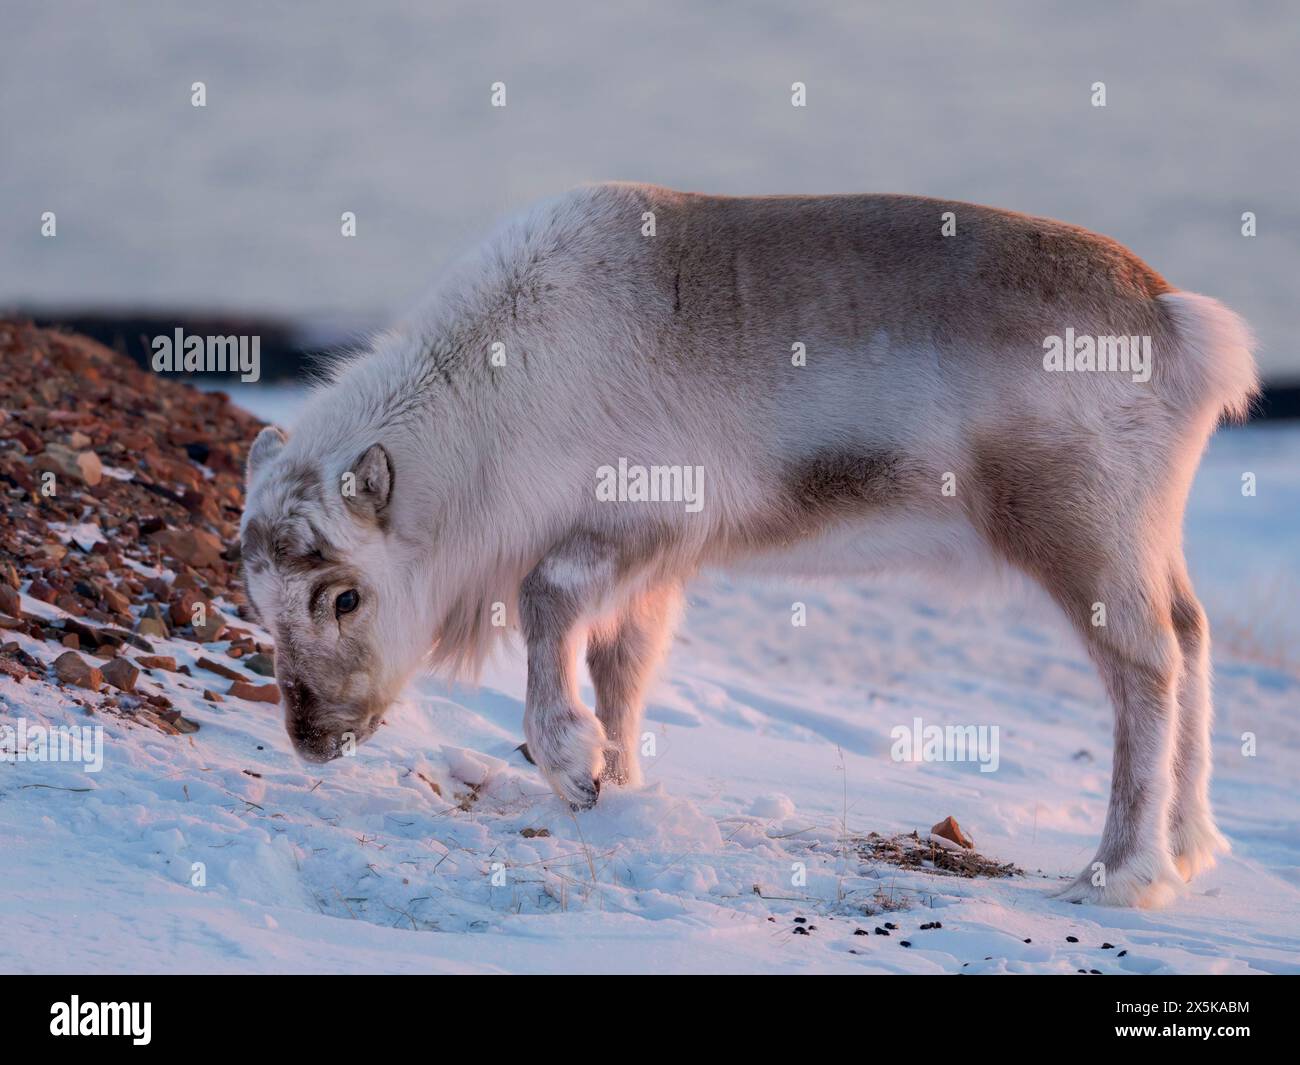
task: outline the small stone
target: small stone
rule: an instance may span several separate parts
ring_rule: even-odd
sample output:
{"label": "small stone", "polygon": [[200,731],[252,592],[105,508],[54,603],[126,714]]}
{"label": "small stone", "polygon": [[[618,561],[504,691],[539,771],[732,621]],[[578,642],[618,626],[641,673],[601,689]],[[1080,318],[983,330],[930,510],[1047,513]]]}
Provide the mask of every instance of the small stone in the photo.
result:
{"label": "small stone", "polygon": [[182,734],[191,734],[199,731],[200,727],[198,723],[183,717],[179,711],[173,710],[164,710],[159,712],[159,718]]}
{"label": "small stone", "polygon": [[171,586],[171,592],[181,592],[188,591],[202,595],[203,589],[201,581],[191,572],[181,572],[174,580]]}
{"label": "small stone", "polygon": [[182,505],[192,514],[200,518],[215,522],[220,518],[220,511],[216,501],[213,497],[198,489],[188,488],[182,496]]}
{"label": "small stone", "polygon": [[21,426],[14,437],[28,455],[36,454],[43,450],[44,443],[40,436],[27,426]]}
{"label": "small stone", "polygon": [[145,636],[150,636],[161,639],[167,639],[169,635],[166,625],[161,619],[149,617],[142,617],[136,627],[136,632]]}
{"label": "small stone", "polygon": [[136,662],[141,668],[150,669],[159,669],[170,672],[177,672],[177,664],[175,658],[171,656],[145,655],[136,658]]}
{"label": "small stone", "polygon": [[103,675],[100,670],[90,665],[74,651],[66,651],[55,660],[54,667],[56,675],[61,682],[95,691],[99,691],[103,683]]}
{"label": "small stone", "polygon": [[35,469],[54,472],[58,476],[92,487],[99,484],[103,476],[103,469],[101,461],[93,451],[76,451],[64,445],[49,443],[34,461]]}
{"label": "small stone", "polygon": [[209,446],[201,441],[193,441],[185,443],[184,447],[187,454],[194,462],[201,464],[206,464],[210,454],[210,450]]}
{"label": "small stone", "polygon": [[141,636],[121,629],[110,628],[101,631],[117,639],[120,644],[128,644],[148,654],[152,654],[154,649],[152,644]]}
{"label": "small stone", "polygon": [[77,596],[70,593],[61,593],[55,596],[54,604],[66,612],[75,616],[80,616],[85,614],[85,608],[82,602]]}
{"label": "small stone", "polygon": [[196,567],[201,566],[215,567],[221,562],[223,548],[221,543],[213,534],[201,529],[182,530],[176,529],[163,529],[153,535],[154,541],[162,547],[172,558]]}
{"label": "small stone", "polygon": [[962,831],[959,825],[951,815],[932,827],[930,831],[931,834],[951,841],[966,849],[973,849],[974,844]]}
{"label": "small stone", "polygon": [[245,677],[241,673],[221,663],[206,657],[200,657],[196,664],[201,669],[207,670],[225,678],[236,681],[243,681]]}
{"label": "small stone", "polygon": [[105,664],[102,671],[105,680],[114,687],[124,692],[130,693],[134,691],[140,672],[137,666],[124,657],[115,657]]}
{"label": "small stone", "polygon": [[15,618],[20,618],[24,616],[21,609],[21,595],[7,583],[2,583],[0,587],[0,612]]}
{"label": "small stone", "polygon": [[276,684],[256,685],[243,681],[236,681],[232,685],[227,694],[233,697],[254,701],[273,703],[279,702],[279,690]]}
{"label": "small stone", "polygon": [[194,605],[199,602],[199,598],[191,592],[182,595],[170,603],[168,610],[169,620],[173,626],[182,626],[190,624]]}
{"label": "small stone", "polygon": [[227,619],[215,608],[209,607],[206,611],[206,616],[201,623],[194,624],[193,628],[198,641],[204,643],[210,643],[218,640],[227,627]]}

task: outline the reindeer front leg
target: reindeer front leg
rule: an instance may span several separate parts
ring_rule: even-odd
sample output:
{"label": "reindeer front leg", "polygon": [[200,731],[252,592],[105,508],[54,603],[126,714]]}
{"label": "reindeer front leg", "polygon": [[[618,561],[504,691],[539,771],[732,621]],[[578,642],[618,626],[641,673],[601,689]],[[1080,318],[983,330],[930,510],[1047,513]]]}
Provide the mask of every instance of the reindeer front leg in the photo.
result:
{"label": "reindeer front leg", "polygon": [[614,550],[594,536],[573,536],[545,556],[520,587],[520,614],[527,645],[527,679],[524,729],[530,755],[558,795],[577,810],[593,807],[599,794],[608,740],[598,719],[580,700],[576,673],[578,646],[584,635],[583,621],[612,589],[615,569]]}

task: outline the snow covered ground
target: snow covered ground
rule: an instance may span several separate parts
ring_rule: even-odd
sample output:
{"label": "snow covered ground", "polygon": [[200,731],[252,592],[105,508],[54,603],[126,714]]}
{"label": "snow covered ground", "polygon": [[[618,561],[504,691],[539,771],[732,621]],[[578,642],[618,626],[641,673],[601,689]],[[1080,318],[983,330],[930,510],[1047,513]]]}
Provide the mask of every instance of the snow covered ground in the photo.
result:
{"label": "snow covered ground", "polygon": [[[66,694],[0,677],[0,715],[34,724],[103,724],[104,767],[94,774],[73,763],[0,764],[0,971],[793,972],[1300,972],[1300,668],[1297,664],[1295,575],[1300,549],[1300,428],[1225,431],[1216,438],[1198,479],[1188,524],[1191,564],[1218,634],[1214,804],[1235,852],[1163,912],[1108,910],[1053,902],[1050,892],[1091,858],[1106,807],[1111,727],[1100,684],[1073,638],[1038,598],[948,606],[940,594],[898,584],[765,584],[709,579],[694,588],[687,620],[647,711],[655,746],[641,791],[606,790],[596,810],[573,816],[520,756],[523,670],[517,654],[496,662],[477,691],[422,680],[356,757],[307,768],[290,753],[277,707],[240,701],[204,702],[198,689],[230,685],[197,669],[193,643],[159,646],[196,670],[194,678],[160,672],[160,687],[202,730],[175,738],[110,717],[88,719]],[[862,860],[853,837],[926,829],[953,814],[985,855],[1020,865],[1027,875],[1005,879],[954,879]],[[923,723],[998,726],[998,766],[891,760],[892,728]],[[1241,473],[1256,473],[1258,495],[1241,495]],[[791,625],[793,603],[807,604],[807,626]],[[49,614],[55,609],[26,597],[24,609]],[[1255,755],[1242,754],[1245,733],[1255,736]]]}

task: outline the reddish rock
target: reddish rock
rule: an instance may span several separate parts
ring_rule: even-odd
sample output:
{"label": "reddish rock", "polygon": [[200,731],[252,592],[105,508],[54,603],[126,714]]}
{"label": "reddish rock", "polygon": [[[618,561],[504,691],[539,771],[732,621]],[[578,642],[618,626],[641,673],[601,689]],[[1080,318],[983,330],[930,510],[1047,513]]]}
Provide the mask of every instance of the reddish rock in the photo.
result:
{"label": "reddish rock", "polygon": [[21,610],[21,597],[17,591],[7,583],[2,583],[0,587],[0,611],[14,618],[22,618],[23,614]]}
{"label": "reddish rock", "polygon": [[57,677],[62,683],[69,684],[95,691],[99,691],[103,683],[103,675],[98,668],[93,667],[74,651],[66,651],[55,660],[54,669]]}
{"label": "reddish rock", "polygon": [[200,600],[191,592],[187,592],[171,602],[169,608],[169,615],[172,625],[178,627],[187,625],[191,623],[193,605]]}
{"label": "reddish rock", "polygon": [[148,617],[142,617],[136,627],[136,632],[142,635],[162,639],[169,638],[169,632],[164,622],[158,618]]}
{"label": "reddish rock", "polygon": [[232,685],[227,694],[231,696],[252,701],[275,703],[279,702],[279,693],[277,685],[273,684],[261,685],[256,685],[243,681],[236,681]]}
{"label": "reddish rock", "polygon": [[113,588],[109,587],[103,587],[100,592],[104,602],[115,614],[129,615],[131,602],[130,598]]}
{"label": "reddish rock", "polygon": [[28,427],[23,426],[14,434],[14,438],[28,455],[36,454],[42,451],[45,444],[38,434]]}
{"label": "reddish rock", "polygon": [[127,659],[122,657],[115,657],[107,662],[102,669],[104,679],[115,688],[128,693],[133,692],[139,676],[139,669]]}
{"label": "reddish rock", "polygon": [[44,544],[39,548],[41,560],[50,563],[57,563],[63,560],[66,556],[68,552],[67,546],[57,541],[52,541]]}
{"label": "reddish rock", "polygon": [[241,673],[219,662],[206,657],[200,657],[197,662],[197,667],[212,672],[229,680],[242,681],[246,678]]}
{"label": "reddish rock", "polygon": [[144,590],[155,596],[158,600],[165,600],[169,598],[171,590],[171,585],[164,579],[160,577],[151,577],[144,584]]}
{"label": "reddish rock", "polygon": [[153,535],[153,540],[173,559],[198,567],[216,567],[222,560],[223,544],[213,534],[201,529],[164,529]]}
{"label": "reddish rock", "polygon": [[964,848],[973,849],[974,844],[963,832],[954,818],[950,816],[931,828],[931,834],[951,841]]}
{"label": "reddish rock", "polygon": [[204,591],[202,583],[197,574],[192,571],[183,571],[176,576],[171,586],[172,592],[183,591],[191,591],[204,598]]}
{"label": "reddish rock", "polygon": [[150,669],[159,669],[170,672],[177,672],[177,664],[175,658],[171,656],[144,655],[136,657],[135,661],[141,668]]}
{"label": "reddish rock", "polygon": [[141,452],[155,445],[153,438],[145,432],[132,430],[116,434],[116,441],[121,444],[124,450],[130,452]]}
{"label": "reddish rock", "polygon": [[203,621],[193,626],[196,638],[199,642],[210,643],[219,640],[227,626],[226,618],[216,609],[209,606],[206,612],[206,616]]}
{"label": "reddish rock", "polygon": [[53,471],[58,478],[90,486],[98,485],[103,477],[102,464],[98,456],[92,451],[76,451],[64,445],[49,443],[35,459],[33,464],[37,470]]}
{"label": "reddish rock", "polygon": [[191,734],[199,731],[200,727],[197,722],[192,721],[182,716],[179,711],[173,710],[159,711],[159,717],[178,732],[184,734]]}
{"label": "reddish rock", "polygon": [[78,617],[84,615],[86,611],[85,604],[76,596],[67,592],[56,595],[54,605],[70,614]]}
{"label": "reddish rock", "polygon": [[182,505],[193,514],[214,522],[220,518],[220,512],[217,503],[211,496],[195,488],[190,488],[185,491],[182,498]]}

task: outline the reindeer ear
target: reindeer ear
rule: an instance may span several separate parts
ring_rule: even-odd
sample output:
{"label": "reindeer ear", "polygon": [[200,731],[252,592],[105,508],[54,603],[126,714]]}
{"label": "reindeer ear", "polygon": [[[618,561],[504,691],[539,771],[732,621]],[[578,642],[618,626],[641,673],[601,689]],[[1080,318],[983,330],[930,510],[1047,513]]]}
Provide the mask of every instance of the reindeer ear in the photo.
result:
{"label": "reindeer ear", "polygon": [[393,474],[391,460],[387,452],[381,444],[376,443],[365,451],[344,476],[343,483],[343,495],[346,502],[356,513],[368,518],[379,520],[390,501],[393,482]]}
{"label": "reindeer ear", "polygon": [[267,426],[262,429],[255,439],[250,449],[246,467],[246,479],[250,483],[258,470],[262,468],[281,451],[287,441],[287,437],[282,430],[274,426]]}

